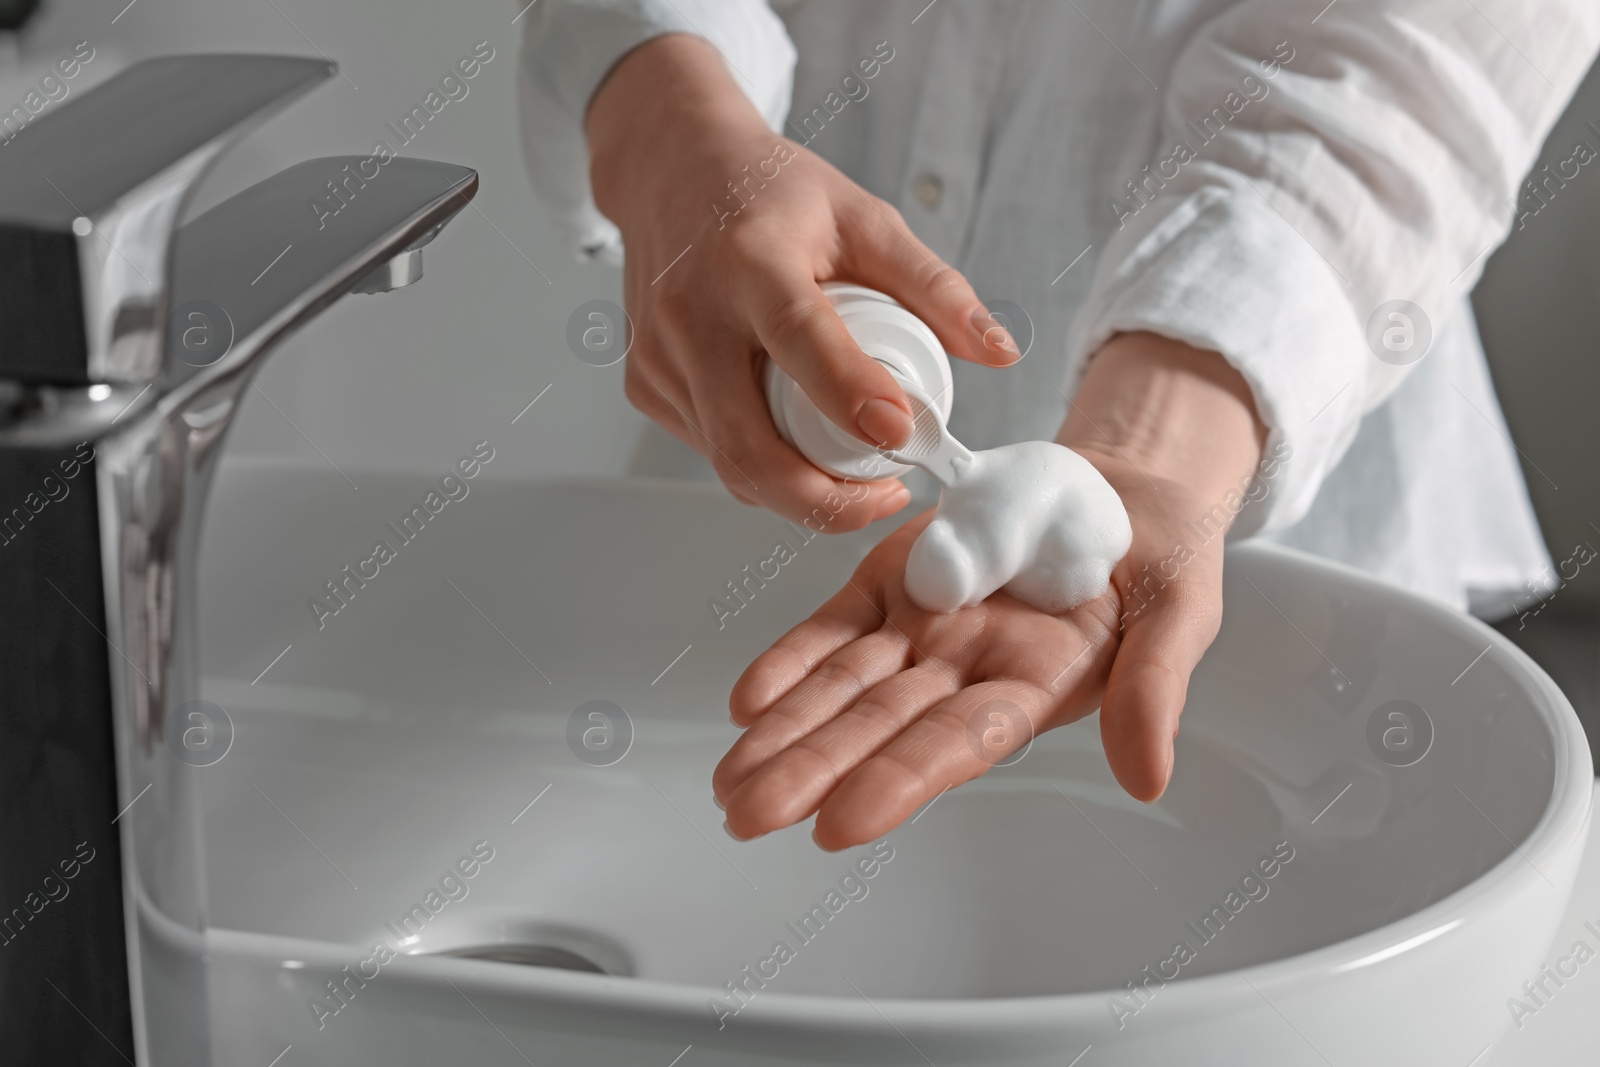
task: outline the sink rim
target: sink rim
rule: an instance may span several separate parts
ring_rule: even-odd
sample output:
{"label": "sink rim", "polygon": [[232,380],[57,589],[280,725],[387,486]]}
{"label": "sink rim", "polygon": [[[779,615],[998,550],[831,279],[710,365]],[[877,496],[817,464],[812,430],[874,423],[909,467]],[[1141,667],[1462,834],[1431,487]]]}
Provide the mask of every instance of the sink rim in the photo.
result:
{"label": "sink rim", "polygon": [[[1198,977],[1171,979],[1170,1003],[1182,998],[1190,1005],[1247,994],[1246,980],[1263,989],[1280,990],[1323,981],[1340,973],[1397,958],[1429,942],[1457,938],[1472,917],[1497,910],[1540,876],[1523,865],[1542,869],[1583,846],[1595,783],[1586,737],[1569,701],[1544,671],[1510,641],[1480,621],[1347,566],[1283,546],[1257,541],[1228,546],[1229,564],[1285,565],[1322,573],[1377,602],[1404,607],[1475,650],[1485,644],[1507,656],[1507,669],[1528,683],[1534,708],[1552,739],[1552,787],[1537,821],[1522,841],[1480,877],[1404,918],[1310,951]],[[1106,999],[1124,992],[1117,988],[1019,997],[939,999],[875,998],[869,1003],[855,997],[770,991],[753,1000],[735,1025],[754,1031],[774,1026],[882,1029],[886,1013],[905,1024],[935,1030],[985,1031],[1022,1024],[1034,1030],[1080,1025],[1089,1014],[1102,1014]],[[430,956],[427,961],[399,960],[399,978],[443,986],[446,980],[493,995],[536,997],[547,1003],[647,1013],[661,1021],[702,1028],[707,1020],[706,999],[724,994],[716,987],[661,980],[588,975],[533,968],[490,967],[483,961]],[[338,970],[350,945],[214,927],[207,932],[214,950],[250,956],[316,960]],[[685,494],[725,500],[719,485],[642,478],[502,476],[493,481],[680,498]],[[266,462],[249,466],[303,470],[296,465]]]}

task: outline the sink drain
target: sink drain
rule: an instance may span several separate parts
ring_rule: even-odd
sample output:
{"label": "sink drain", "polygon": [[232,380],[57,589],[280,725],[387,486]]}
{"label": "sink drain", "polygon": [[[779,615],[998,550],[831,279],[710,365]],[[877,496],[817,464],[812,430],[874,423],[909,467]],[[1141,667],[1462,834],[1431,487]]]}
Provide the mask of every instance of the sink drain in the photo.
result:
{"label": "sink drain", "polygon": [[610,973],[598,963],[573,950],[556,945],[496,943],[463,947],[436,953],[445,956],[498,962],[523,966],[552,968],[598,974]]}
{"label": "sink drain", "polygon": [[590,930],[566,925],[517,919],[501,919],[487,924],[474,923],[467,929],[455,929],[454,935],[421,950],[424,954],[617,977],[630,977],[635,972],[630,954],[613,940]]}

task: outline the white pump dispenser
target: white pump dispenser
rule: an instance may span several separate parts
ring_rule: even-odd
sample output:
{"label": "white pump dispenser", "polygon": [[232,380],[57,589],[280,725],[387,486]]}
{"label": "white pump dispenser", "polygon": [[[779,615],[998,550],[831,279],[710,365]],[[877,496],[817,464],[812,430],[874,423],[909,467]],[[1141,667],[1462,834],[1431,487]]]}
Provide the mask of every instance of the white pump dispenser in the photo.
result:
{"label": "white pump dispenser", "polygon": [[[899,303],[881,292],[853,284],[829,282],[820,287],[862,351],[885,366],[901,382],[926,395],[938,409],[941,424],[948,421],[953,399],[953,381],[947,356],[931,328]],[[780,435],[819,468],[841,478],[872,480],[897,477],[911,470],[911,466],[888,459],[883,451],[866,443],[828,420],[788,373],[769,360],[764,381],[771,415]]]}
{"label": "white pump dispenser", "polygon": [[1132,544],[1131,522],[1117,492],[1085,457],[1052,442],[1026,441],[973,453],[946,431],[954,389],[948,358],[930,328],[889,296],[855,285],[829,282],[821,286],[858,346],[889,369],[906,390],[914,415],[914,434],[898,451],[871,446],[829,422],[788,374],[769,362],[765,382],[768,401],[779,434],[818,467],[840,478],[867,480],[897,477],[913,469],[899,460],[912,459],[942,483],[937,513],[912,545],[906,564],[904,588],[913,601],[928,611],[951,612],[980,603],[998,589],[1051,614],[1063,612],[1104,592],[1113,569]]}

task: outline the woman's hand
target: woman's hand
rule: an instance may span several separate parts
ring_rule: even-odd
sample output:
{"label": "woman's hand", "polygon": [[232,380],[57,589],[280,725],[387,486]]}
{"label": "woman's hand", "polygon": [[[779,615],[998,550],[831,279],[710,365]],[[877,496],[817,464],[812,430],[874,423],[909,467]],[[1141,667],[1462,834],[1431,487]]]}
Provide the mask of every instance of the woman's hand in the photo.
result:
{"label": "woman's hand", "polygon": [[922,515],[891,535],[869,555],[843,590],[749,665],[729,699],[735,723],[749,728],[714,772],[713,786],[734,835],[749,839],[818,815],[814,837],[823,848],[841,849],[882,836],[949,787],[975,778],[1043,732],[1101,709],[1101,736],[1109,764],[1122,787],[1139,800],[1155,801],[1171,779],[1174,739],[1190,674],[1217,632],[1222,612],[1222,535],[1213,510],[1228,490],[1247,491],[1264,436],[1243,381],[1218,357],[1148,334],[1114,338],[1094,361],[1061,438],[1086,456],[1118,492],[1132,519],[1133,542],[1104,595],[1061,615],[1047,615],[999,591],[977,606],[948,614],[926,612],[908,599],[903,584],[906,554],[930,516]]}
{"label": "woman's hand", "polygon": [[[822,280],[849,280],[889,293],[929,324],[951,355],[1000,366],[1018,359],[1015,343],[982,306],[968,283],[916,239],[892,206],[871,196],[813,153],[771,131],[706,41],[670,34],[644,44],[620,61],[594,96],[586,121],[595,203],[620,227],[626,246],[625,299],[635,332],[624,379],[630,402],[706,457],[734,496],[800,521],[843,484],[812,465],[778,436],[768,411],[760,375],[765,352],[790,374],[831,420],[869,444],[892,447],[907,441],[913,424],[906,397],[885,368],[858,349],[818,286]],[[829,532],[858,528],[903,508],[910,495],[897,480],[871,482],[861,505],[841,514]]]}

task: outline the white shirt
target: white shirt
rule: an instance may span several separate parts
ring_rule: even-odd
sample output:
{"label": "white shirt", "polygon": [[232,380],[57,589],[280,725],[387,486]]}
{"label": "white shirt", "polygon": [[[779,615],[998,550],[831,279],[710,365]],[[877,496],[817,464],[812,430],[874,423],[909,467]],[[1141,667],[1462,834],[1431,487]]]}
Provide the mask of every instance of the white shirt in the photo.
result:
{"label": "white shirt", "polygon": [[[581,117],[606,72],[632,47],[666,31],[692,32],[712,41],[767,121],[897,206],[920,237],[971,280],[980,297],[1022,307],[1034,326],[1031,350],[1017,367],[996,371],[956,361],[953,432],[973,448],[1055,435],[1087,357],[1114,332],[1145,329],[1222,353],[1250,384],[1272,453],[1289,456],[1236,523],[1234,536],[1259,535],[1334,559],[1488,617],[1506,614],[1514,598],[1547,583],[1549,561],[1491,383],[1467,297],[1488,255],[1515,224],[1521,180],[1600,45],[1600,4],[1584,0],[1337,0],[1318,13],[1322,0],[941,0],[746,2],[739,0],[545,0],[528,10],[520,76],[524,141],[533,182],[582,256],[617,259],[621,240],[590,200]],[[1420,333],[1433,333],[1424,358],[1402,366],[1408,327],[1414,359]]]}

